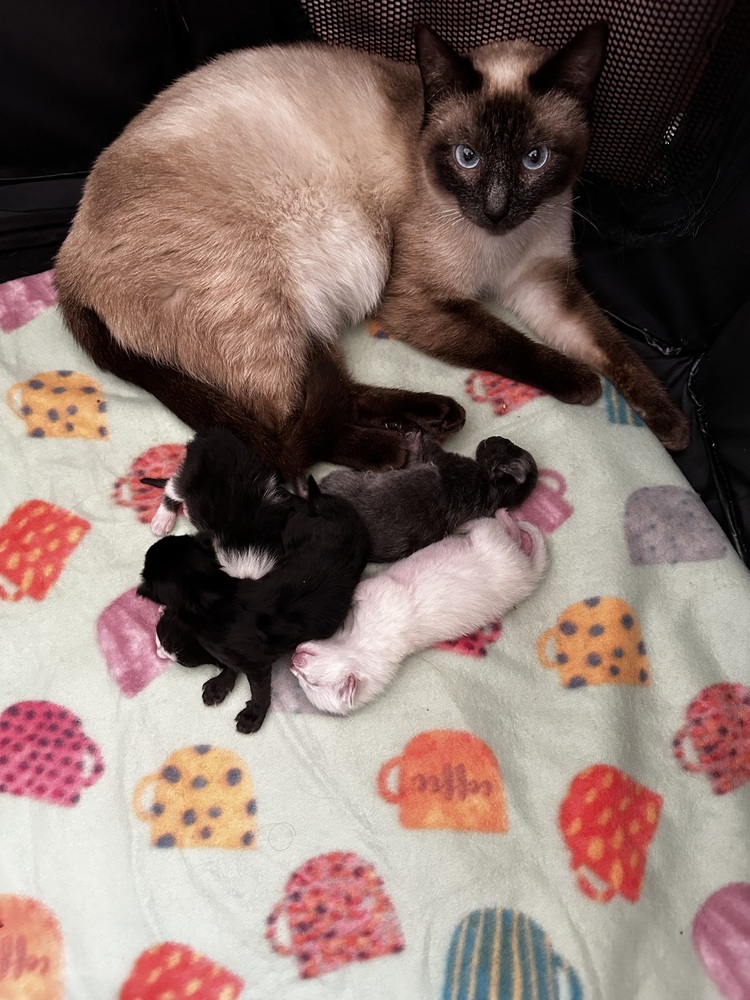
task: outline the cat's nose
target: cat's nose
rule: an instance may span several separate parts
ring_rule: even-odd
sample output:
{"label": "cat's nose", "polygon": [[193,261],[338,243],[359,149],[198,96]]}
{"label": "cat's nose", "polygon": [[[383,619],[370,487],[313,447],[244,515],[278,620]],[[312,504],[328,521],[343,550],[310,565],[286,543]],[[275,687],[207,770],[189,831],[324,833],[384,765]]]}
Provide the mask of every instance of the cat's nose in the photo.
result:
{"label": "cat's nose", "polygon": [[487,206],[485,208],[485,216],[491,224],[495,225],[501,222],[508,215],[509,207],[507,204],[499,208]]}
{"label": "cat's nose", "polygon": [[490,223],[494,225],[500,222],[508,215],[510,204],[508,193],[504,185],[500,184],[495,184],[488,191],[485,198],[484,211],[486,217]]}

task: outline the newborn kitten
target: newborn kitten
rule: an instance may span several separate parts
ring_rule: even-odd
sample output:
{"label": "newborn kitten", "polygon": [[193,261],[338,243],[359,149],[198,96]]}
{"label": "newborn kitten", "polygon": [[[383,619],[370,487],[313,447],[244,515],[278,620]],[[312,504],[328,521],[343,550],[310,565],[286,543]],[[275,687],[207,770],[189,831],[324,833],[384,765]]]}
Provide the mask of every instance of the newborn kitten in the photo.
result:
{"label": "newborn kitten", "polygon": [[178,509],[181,504],[194,527],[211,535],[219,564],[232,577],[258,579],[273,567],[281,553],[281,532],[298,500],[282,487],[279,475],[266,466],[256,453],[227,428],[217,427],[198,432],[189,443],[181,466],[169,480],[143,478],[144,483],[164,487],[164,497],[151,523],[152,534],[162,537],[174,528]]}
{"label": "newborn kitten", "polygon": [[351,505],[342,499],[323,496],[310,478],[308,504],[300,504],[290,515],[282,534],[283,555],[268,573],[258,580],[232,578],[220,569],[209,534],[162,538],[148,549],[138,594],[166,607],[156,629],[165,652],[172,653],[187,666],[215,663],[222,671],[203,685],[203,700],[208,706],[221,703],[234,686],[238,673],[247,676],[252,697],[236,718],[238,732],[257,732],[265,719],[271,700],[271,668],[274,661],[306,640],[329,638],[346,618],[354,591],[369,556],[369,541],[365,527]]}
{"label": "newborn kitten", "polygon": [[451,534],[461,525],[477,517],[491,517],[498,508],[512,508],[521,504],[535,487],[538,468],[531,454],[503,437],[491,437],[478,444],[475,459],[445,451],[432,438],[406,434],[410,455],[406,468],[384,472],[358,472],[348,469],[334,471],[321,481],[321,488],[326,494],[344,497],[354,505],[368,529],[372,544],[372,559],[376,562],[395,561]]}
{"label": "newborn kitten", "polygon": [[392,680],[400,664],[409,654],[482,628],[529,596],[542,578],[547,564],[545,544],[540,530],[526,522],[517,523],[502,509],[492,518],[475,519],[466,526],[466,533],[438,541],[361,583],[355,593],[352,610],[340,631],[326,642],[307,642],[297,648],[290,665],[310,702],[322,711],[344,715],[374,699]]}

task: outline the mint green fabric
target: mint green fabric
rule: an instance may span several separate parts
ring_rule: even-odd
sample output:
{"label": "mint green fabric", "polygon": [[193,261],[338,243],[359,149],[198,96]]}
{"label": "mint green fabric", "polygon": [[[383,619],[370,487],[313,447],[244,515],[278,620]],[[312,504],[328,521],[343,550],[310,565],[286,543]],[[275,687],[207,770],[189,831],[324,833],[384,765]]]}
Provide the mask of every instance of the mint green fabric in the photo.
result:
{"label": "mint green fabric", "polygon": [[[204,708],[200,690],[213,668],[185,669],[154,657],[152,608],[132,595],[151,536],[149,494],[137,494],[137,457],[142,475],[173,468],[191,432],[147,394],[93,368],[65,330],[58,311],[34,284],[0,286],[0,374],[8,404],[0,406],[0,629],[3,639],[0,714],[0,920],[18,896],[34,900],[52,914],[50,926],[4,920],[0,933],[0,996],[105,1000],[116,997],[391,1000],[579,1000],[716,1000],[731,979],[747,983],[747,912],[737,907],[720,936],[709,919],[697,939],[713,980],[692,944],[693,919],[716,889],[750,881],[750,576],[660,445],[608,386],[598,405],[574,408],[487,376],[451,368],[362,327],[344,338],[358,379],[452,394],[467,407],[467,426],[447,444],[469,454],[486,435],[501,434],[530,450],[544,471],[526,513],[546,534],[551,560],[548,575],[535,595],[481,635],[410,658],[382,698],[349,719],[322,717],[309,707],[284,662],[277,667],[273,709],[259,735],[240,736],[232,721],[248,696],[242,682],[221,707]],[[56,935],[62,939],[62,986],[55,986]],[[188,948],[211,961],[189,970]],[[23,932],[27,959],[16,960]]]}

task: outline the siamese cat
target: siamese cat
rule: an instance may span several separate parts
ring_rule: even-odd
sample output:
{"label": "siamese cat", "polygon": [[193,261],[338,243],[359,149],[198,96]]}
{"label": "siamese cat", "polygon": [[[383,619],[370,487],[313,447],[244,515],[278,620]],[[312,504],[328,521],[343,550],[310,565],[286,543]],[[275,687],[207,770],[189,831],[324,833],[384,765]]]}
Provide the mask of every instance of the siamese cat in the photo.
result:
{"label": "siamese cat", "polygon": [[[337,340],[340,329],[375,314],[397,338],[455,365],[487,370],[536,387],[568,403],[592,404],[602,392],[598,372],[610,380],[669,449],[682,449],[688,441],[688,421],[577,282],[571,248],[571,190],[583,166],[589,142],[588,112],[606,53],[607,26],[601,22],[584,29],[557,53],[520,41],[493,43],[460,56],[426,26],[416,28],[417,67],[314,42],[233,52],[187,75],[155,99],[97,159],[55,268],[62,312],[75,338],[100,367],[147,389],[191,427],[227,424],[287,478],[321,460],[370,469],[404,466],[408,453],[401,430],[415,426],[440,439],[464,424],[464,410],[449,397],[357,384],[347,372]],[[503,304],[546,343],[533,341],[483,308],[487,298]]]}

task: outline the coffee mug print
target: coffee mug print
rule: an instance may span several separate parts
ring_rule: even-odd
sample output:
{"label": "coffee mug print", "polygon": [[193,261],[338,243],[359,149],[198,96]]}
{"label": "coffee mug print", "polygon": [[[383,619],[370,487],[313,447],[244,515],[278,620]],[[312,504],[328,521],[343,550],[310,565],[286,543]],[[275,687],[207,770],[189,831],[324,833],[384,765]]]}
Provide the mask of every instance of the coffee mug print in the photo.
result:
{"label": "coffee mug print", "polygon": [[673,752],[683,769],[690,772],[706,774],[714,794],[720,795],[728,793],[750,781],[750,687],[726,682],[710,686],[702,690],[686,709],[686,722],[675,735],[673,742]]}
{"label": "coffee mug print", "polygon": [[170,661],[158,656],[156,650],[156,625],[160,616],[160,607],[151,601],[138,597],[134,589],[130,589],[111,602],[98,617],[96,627],[97,641],[111,675],[125,696],[131,699],[170,666]]}
{"label": "coffee mug print", "polygon": [[[257,828],[257,806],[251,777],[244,761],[231,751],[208,745],[196,745],[178,750],[170,755],[159,772],[143,777],[136,787],[133,799],[134,810],[139,819],[151,826],[151,844],[161,848],[218,847],[240,849],[256,848]],[[152,791],[150,806],[144,807],[144,794],[148,788]]]}
{"label": "coffee mug print", "polygon": [[491,404],[494,413],[499,416],[518,408],[538,397],[546,394],[540,390],[508,378],[484,371],[472,371],[466,379],[465,384],[466,393],[476,402]]}
{"label": "coffee mug print", "polygon": [[567,487],[566,479],[556,470],[543,468],[539,470],[537,485],[521,506],[514,511],[514,516],[519,520],[528,521],[534,524],[545,534],[550,535],[571,517],[573,508],[564,497]]}
{"label": "coffee mug print", "polygon": [[168,479],[177,471],[185,456],[185,444],[162,444],[150,448],[135,458],[127,472],[116,480],[113,486],[113,501],[117,505],[133,509],[141,523],[149,525],[160,504],[163,496],[163,490],[140,482],[143,477]]}
{"label": "coffee mug print", "polygon": [[453,934],[447,960],[442,1000],[583,1000],[583,991],[579,977],[570,964],[554,951],[549,938],[537,922],[521,912],[510,909],[486,909],[473,911],[459,923]]}
{"label": "coffee mug print", "polygon": [[595,596],[573,604],[561,613],[554,627],[546,630],[539,638],[537,645],[538,658],[544,667],[558,671],[563,685],[568,688],[605,684],[628,684],[642,687],[650,684],[651,671],[641,630],[634,610],[621,598]]}
{"label": "coffee mug print", "polygon": [[[377,780],[378,793],[387,802],[399,806],[399,818],[401,825],[408,829],[445,829],[491,833],[507,833],[508,822],[503,785],[500,770],[492,750],[482,741],[470,733],[450,730],[434,730],[421,733],[409,741],[402,754],[387,761],[380,770]],[[391,788],[393,772],[397,772],[396,789]]]}
{"label": "coffee mug print", "polygon": [[8,706],[0,716],[0,792],[33,798],[56,805],[73,806],[77,804],[83,790],[96,783],[105,769],[100,749],[85,733],[80,719],[63,706],[47,701],[25,701]]}
{"label": "coffee mug print", "polygon": [[58,300],[53,281],[55,271],[49,270],[38,274],[13,280],[0,284],[0,330],[11,332],[28,323],[54,304]]}
{"label": "coffee mug print", "polygon": [[46,906],[32,898],[10,895],[0,895],[0,1000],[63,1000],[63,941],[58,920]]}
{"label": "coffee mug print", "polygon": [[701,906],[693,922],[692,933],[693,945],[708,975],[727,1000],[747,1000],[750,995],[750,954],[748,947],[750,940],[750,883],[734,883],[725,886],[713,893]]}
{"label": "coffee mug print", "polygon": [[[648,848],[657,828],[663,799],[618,769],[607,765],[598,764],[578,774],[573,780],[560,808],[559,819],[560,828],[571,855],[571,867],[577,874],[577,884],[585,895],[598,902],[608,902],[618,893],[633,904],[639,897],[644,875]],[[592,883],[592,877],[599,881],[599,886]]]}
{"label": "coffee mug print", "polygon": [[84,438],[96,440],[108,439],[107,401],[99,383],[89,375],[66,370],[45,371],[10,387],[7,397],[9,406],[26,424],[28,437],[37,438]]}
{"label": "coffee mug print", "polygon": [[0,599],[13,602],[29,597],[38,601],[43,600],[57,581],[70,556],[90,528],[89,522],[65,509],[42,500],[28,500],[14,509],[0,529]]}
{"label": "coffee mug print", "polygon": [[728,550],[727,540],[706,507],[694,492],[683,487],[666,485],[638,489],[628,497],[625,510],[625,535],[631,563],[640,566],[705,561],[723,558]]}
{"label": "coffee mug print", "polygon": [[389,955],[404,950],[404,940],[396,913],[380,878],[371,864],[351,852],[332,852],[309,859],[293,873],[286,884],[284,896],[267,918],[266,937],[276,954],[296,957],[300,978],[313,978],[333,971],[348,963]]}
{"label": "coffee mug print", "polygon": [[150,948],[139,956],[127,980],[120,989],[119,1000],[210,1000],[238,1000],[245,983],[236,975],[185,945],[172,942],[164,942]]}
{"label": "coffee mug print", "polygon": [[500,621],[492,623],[485,628],[457,639],[440,642],[434,645],[434,649],[446,651],[477,658],[485,657],[489,647],[497,641],[503,631]]}

